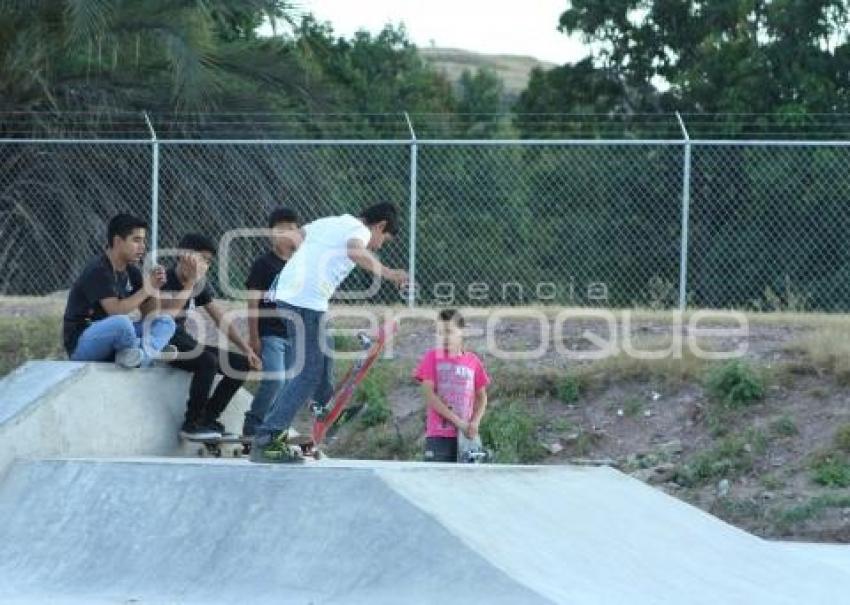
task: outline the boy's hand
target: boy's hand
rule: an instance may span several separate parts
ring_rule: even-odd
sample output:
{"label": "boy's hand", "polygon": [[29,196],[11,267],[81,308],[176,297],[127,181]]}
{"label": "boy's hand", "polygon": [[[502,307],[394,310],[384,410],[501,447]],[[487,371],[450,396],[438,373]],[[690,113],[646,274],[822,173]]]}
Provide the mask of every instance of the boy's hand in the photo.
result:
{"label": "boy's hand", "polygon": [[472,440],[478,437],[479,433],[479,421],[473,421],[468,424],[468,429],[465,433],[467,437]]}
{"label": "boy's hand", "polygon": [[463,421],[461,421],[461,422],[457,424],[457,430],[461,432],[466,436],[469,437],[470,423]]}
{"label": "boy's hand", "polygon": [[250,368],[255,371],[262,371],[263,368],[261,358],[253,351],[248,351],[246,355],[247,356]]}
{"label": "boy's hand", "polygon": [[402,288],[408,283],[409,279],[407,272],[403,270],[399,269],[390,269],[385,274],[385,278],[397,285],[400,288]]}
{"label": "boy's hand", "polygon": [[259,338],[249,338],[249,347],[257,356],[261,356],[262,352],[262,346]]}
{"label": "boy's hand", "polygon": [[148,274],[145,285],[146,289],[153,290],[159,290],[166,282],[166,273],[165,268],[161,265],[155,265]]}
{"label": "boy's hand", "polygon": [[184,287],[192,287],[197,282],[199,275],[199,268],[197,260],[195,256],[191,254],[186,254],[181,260],[183,267],[183,273],[185,282],[183,283]]}

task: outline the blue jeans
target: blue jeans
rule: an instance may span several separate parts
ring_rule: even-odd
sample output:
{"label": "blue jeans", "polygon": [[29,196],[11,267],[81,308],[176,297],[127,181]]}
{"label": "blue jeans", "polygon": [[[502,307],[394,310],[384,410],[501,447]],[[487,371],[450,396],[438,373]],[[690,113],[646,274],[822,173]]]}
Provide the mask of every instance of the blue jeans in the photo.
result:
{"label": "blue jeans", "polygon": [[141,348],[144,352],[143,366],[149,366],[152,362],[151,356],[160,351],[168,344],[176,329],[175,320],[169,315],[160,315],[141,321],[133,322],[127,315],[114,315],[94,322],[80,335],[77,345],[70,357],[71,361],[112,361],[118,351],[131,348]]}
{"label": "blue jeans", "polygon": [[260,338],[261,344],[261,355],[263,366],[263,373],[270,373],[272,377],[261,380],[249,410],[246,414],[242,433],[245,437],[254,435],[261,424],[270,407],[276,406],[285,384],[285,378],[283,374],[287,367],[287,353],[290,345],[285,338],[278,336],[264,336]]}
{"label": "blue jeans", "polygon": [[333,352],[333,342],[326,329],[325,313],[278,302],[278,307],[287,329],[290,346],[288,359],[294,375],[286,384],[267,412],[260,427],[256,431],[256,437],[265,437],[285,431],[289,428],[298,410],[312,400],[324,405],[329,401],[333,393],[333,358],[322,350],[320,343],[326,342],[325,351]]}

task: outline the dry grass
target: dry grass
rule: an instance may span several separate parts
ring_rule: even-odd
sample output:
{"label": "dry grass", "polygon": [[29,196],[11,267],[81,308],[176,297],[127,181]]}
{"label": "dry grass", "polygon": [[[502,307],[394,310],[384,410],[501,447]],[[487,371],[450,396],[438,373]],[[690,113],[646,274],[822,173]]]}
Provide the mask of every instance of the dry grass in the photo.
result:
{"label": "dry grass", "polygon": [[[612,313],[618,322],[628,321],[669,326],[681,321],[686,325],[698,312],[701,316],[699,327],[738,327],[736,317],[744,317],[749,324],[764,326],[819,328],[850,328],[850,314],[787,312],[758,312],[723,309],[691,309],[681,314],[676,310],[655,310],[647,308],[615,309],[592,309],[584,307],[571,307],[556,305],[532,305],[513,307],[496,305],[484,307],[459,307],[464,314],[471,318],[484,318],[495,313],[505,313],[507,318],[512,313],[528,313],[524,317],[532,320],[541,316],[551,320],[566,314],[585,321],[601,321],[586,313]],[[369,311],[387,315],[404,315],[411,312],[404,304],[390,305],[335,305],[334,310],[343,314],[348,310],[355,312]],[[421,313],[423,318],[429,313],[435,315],[443,306],[418,305],[412,313]]]}
{"label": "dry grass", "polygon": [[841,385],[850,385],[850,327],[837,326],[829,329],[821,328],[804,335],[786,346],[786,351],[801,356],[797,360],[788,364],[786,370],[792,373],[826,373],[833,376]]}
{"label": "dry grass", "polygon": [[[492,364],[490,371],[493,382],[491,393],[492,398],[537,397],[563,399],[568,381],[577,393],[584,393],[595,387],[603,387],[620,382],[640,380],[656,380],[671,386],[701,381],[712,362],[698,357],[685,346],[680,353],[670,354],[671,340],[670,336],[644,336],[633,339],[633,350],[660,353],[657,358],[637,357],[622,350],[606,358],[572,366],[569,370],[515,368],[507,364]],[[708,344],[699,343],[703,349],[708,350]]]}
{"label": "dry grass", "polygon": [[64,357],[64,352],[61,342],[61,318],[57,316],[40,316],[38,317],[16,318],[0,317],[0,378],[6,374],[27,361],[33,359],[55,359]]}
{"label": "dry grass", "polygon": [[[673,348],[671,353],[671,336],[642,336],[634,338],[632,348],[636,351],[660,354],[655,358],[643,355],[639,356],[623,351],[577,369],[577,372],[591,382],[608,384],[620,381],[652,379],[659,380],[671,385],[700,380],[710,362],[697,356],[686,346]],[[705,351],[711,348],[705,343],[699,343]]]}

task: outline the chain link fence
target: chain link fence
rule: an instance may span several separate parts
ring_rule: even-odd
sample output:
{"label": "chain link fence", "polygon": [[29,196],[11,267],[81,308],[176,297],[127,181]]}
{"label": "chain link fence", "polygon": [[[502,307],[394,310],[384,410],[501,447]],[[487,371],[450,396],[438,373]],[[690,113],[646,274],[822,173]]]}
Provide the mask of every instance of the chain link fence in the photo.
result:
{"label": "chain link fence", "polygon": [[[403,233],[380,254],[388,265],[414,269],[418,289],[409,300],[387,285],[373,298],[376,302],[491,306],[531,304],[668,308],[679,306],[773,310],[847,311],[850,306],[850,252],[847,245],[850,195],[850,141],[588,139],[540,140],[499,139],[416,139],[412,129],[410,139],[232,139],[114,137],[106,139],[45,139],[9,137],[0,142],[0,295],[43,295],[67,289],[87,260],[104,246],[107,220],[118,211],[130,211],[156,222],[158,248],[174,248],[181,235],[192,230],[220,238],[235,229],[263,227],[269,210],[282,205],[295,209],[305,222],[332,213],[353,212],[378,201],[394,201],[403,213]],[[213,275],[220,292],[241,288],[252,258],[266,247],[264,238],[253,235],[232,239],[227,275]],[[344,287],[361,288],[370,281],[356,271]]]}

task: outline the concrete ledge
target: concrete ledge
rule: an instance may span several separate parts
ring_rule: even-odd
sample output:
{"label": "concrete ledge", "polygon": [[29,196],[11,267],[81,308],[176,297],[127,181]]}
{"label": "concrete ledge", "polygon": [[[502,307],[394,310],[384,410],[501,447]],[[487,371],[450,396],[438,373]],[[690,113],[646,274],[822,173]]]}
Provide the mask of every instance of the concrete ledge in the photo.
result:
{"label": "concrete ledge", "polygon": [[[0,381],[0,473],[0,478],[15,458],[62,456],[92,456],[101,457],[149,455],[174,455],[179,445],[178,429],[183,419],[191,374],[167,367],[130,370],[103,363],[41,362],[28,363]],[[239,431],[251,399],[251,394],[242,389],[234,398],[221,420],[232,430]]]}

